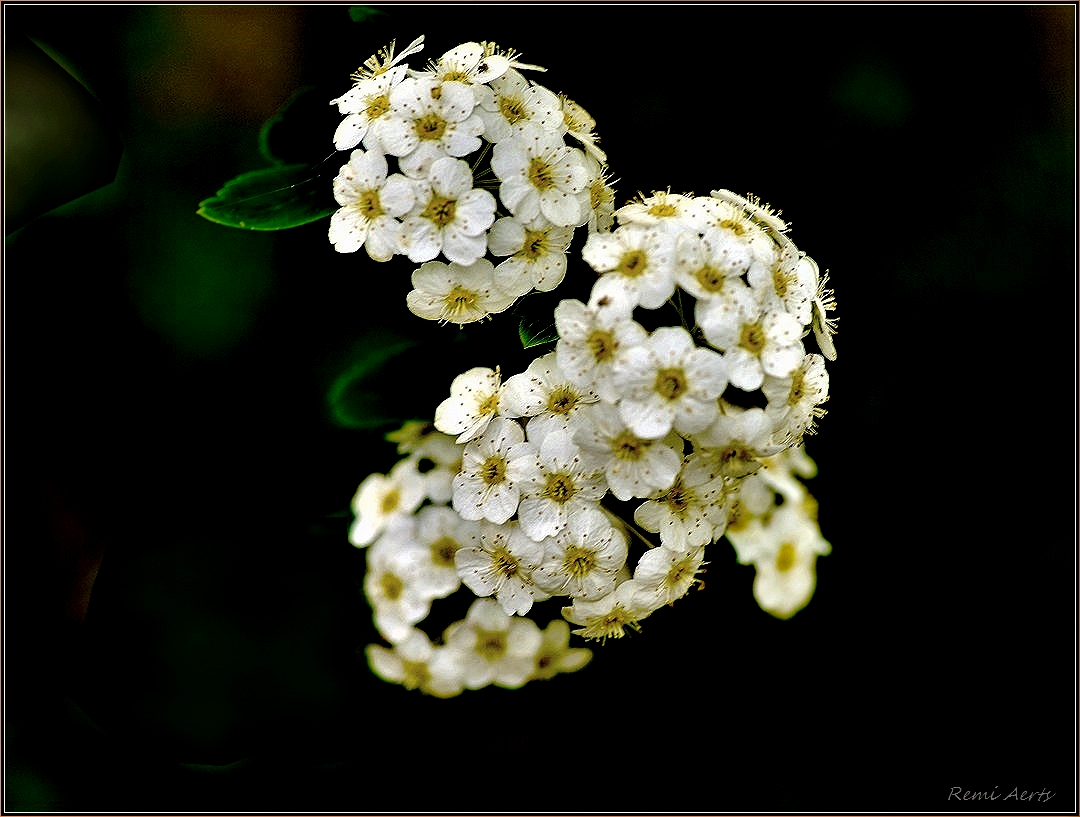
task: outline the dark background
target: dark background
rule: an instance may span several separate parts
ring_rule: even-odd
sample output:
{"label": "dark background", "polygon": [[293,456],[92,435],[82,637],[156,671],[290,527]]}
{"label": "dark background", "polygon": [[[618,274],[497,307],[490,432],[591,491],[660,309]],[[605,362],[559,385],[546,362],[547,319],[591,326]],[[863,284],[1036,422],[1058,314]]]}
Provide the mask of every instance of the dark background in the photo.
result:
{"label": "dark background", "polygon": [[[6,166],[37,151],[34,179],[43,192],[73,184],[82,197],[27,203],[7,189],[5,260],[4,645],[5,811],[96,811],[1075,811],[1076,799],[1075,6],[923,5],[386,6],[378,22],[351,23],[347,6],[71,6],[4,4]],[[841,319],[827,415],[807,445],[821,472],[810,484],[833,553],[819,561],[817,594],[806,609],[782,623],[756,608],[751,577],[724,542],[713,546],[705,589],[650,617],[640,634],[600,647],[587,670],[511,691],[489,688],[439,702],[376,680],[356,652],[375,637],[360,586],[365,556],[346,542],[348,502],[362,478],[395,460],[379,433],[338,423],[325,396],[370,338],[410,320],[403,302],[410,267],[335,254],[321,222],[277,233],[235,231],[197,217],[196,206],[238,173],[259,168],[258,129],[299,87],[314,86],[327,102],[349,88],[348,74],[393,37],[402,47],[423,32],[426,60],[465,40],[493,40],[550,69],[536,80],[575,99],[594,116],[623,203],[638,192],[750,191],[783,211],[797,244],[831,272]],[[445,346],[386,374],[385,389],[430,416],[454,369],[502,363],[486,345]],[[10,84],[30,36],[98,100],[68,125],[41,86]],[[10,99],[41,99],[41,123],[61,139],[21,142]],[[1055,791],[1048,803],[949,801],[950,789]],[[311,110],[311,150],[330,155],[336,110]],[[123,146],[114,182],[108,159]]]}

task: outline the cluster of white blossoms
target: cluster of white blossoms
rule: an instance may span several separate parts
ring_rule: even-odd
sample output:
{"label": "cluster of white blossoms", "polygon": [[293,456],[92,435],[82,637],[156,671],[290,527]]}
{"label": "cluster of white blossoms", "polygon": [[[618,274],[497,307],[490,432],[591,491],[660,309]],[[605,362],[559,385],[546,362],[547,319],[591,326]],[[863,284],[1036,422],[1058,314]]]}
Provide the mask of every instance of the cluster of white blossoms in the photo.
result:
{"label": "cluster of white blossoms", "polygon": [[[602,643],[640,629],[642,621],[702,586],[708,548],[726,538],[738,563],[754,566],[753,594],[760,608],[782,620],[804,608],[816,590],[816,559],[831,550],[818,525],[817,504],[803,483],[817,473],[803,440],[815,433],[829,395],[828,361],[835,360],[835,298],[817,264],[790,240],[788,224],[760,200],[719,189],[706,196],[655,191],[617,208],[590,118],[573,103],[523,78],[513,53],[469,42],[446,53],[423,72],[408,71],[399,61],[420,49],[419,40],[397,58],[391,46],[369,61],[349,93],[335,101],[346,116],[334,139],[340,150],[356,148],[334,183],[339,204],[329,234],[341,252],[365,247],[375,261],[402,254],[418,263],[408,308],[423,317],[461,325],[495,314],[532,289],[549,291],[563,281],[573,229],[588,227],[581,255],[593,283],[587,301],[563,298],[553,312],[557,340],[519,372],[505,376],[497,360],[469,367],[454,378],[431,423],[410,422],[388,435],[402,457],[389,473],[368,475],[353,497],[349,542],[368,551],[364,589],[383,643],[367,646],[369,665],[384,679],[443,698],[492,684],[508,688],[584,667],[593,653],[570,638]],[[472,598],[465,618],[436,634],[423,629],[436,601],[461,592]],[[489,144],[498,198],[476,184],[471,158]],[[551,599],[562,613],[542,627],[531,618]]]}
{"label": "cluster of white blossoms", "polygon": [[339,208],[332,215],[328,235],[337,252],[352,253],[363,247],[370,258],[381,263],[400,255],[417,264],[407,302],[409,310],[422,318],[461,325],[502,312],[530,291],[549,292],[562,282],[574,229],[607,230],[613,222],[614,195],[592,117],[572,100],[528,79],[522,72],[546,70],[517,60],[515,53],[487,42],[460,44],[418,71],[403,62],[424,48],[422,36],[395,57],[393,42],[353,73],[354,86],[332,102],[344,116],[333,137],[336,149],[352,153],[334,180],[333,192]]}

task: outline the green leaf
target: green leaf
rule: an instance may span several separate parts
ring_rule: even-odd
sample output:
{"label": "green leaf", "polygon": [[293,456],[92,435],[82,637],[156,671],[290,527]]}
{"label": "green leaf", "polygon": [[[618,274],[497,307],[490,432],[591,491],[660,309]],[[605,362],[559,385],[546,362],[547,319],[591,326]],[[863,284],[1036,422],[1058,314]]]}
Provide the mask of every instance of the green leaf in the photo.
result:
{"label": "green leaf", "polygon": [[258,136],[259,151],[266,161],[276,165],[295,164],[318,164],[336,153],[332,137],[342,117],[336,106],[330,103],[331,99],[339,95],[342,89],[330,90],[316,86],[304,86],[295,91],[287,101],[263,124]]}
{"label": "green leaf", "polygon": [[391,334],[385,330],[378,332],[372,332],[357,342],[352,360],[331,383],[326,397],[332,420],[339,426],[354,429],[369,429],[410,419],[417,410],[415,405],[397,405],[403,403],[411,404],[409,389],[395,388],[396,378],[385,371],[388,364],[419,345],[420,341]]}
{"label": "green leaf", "polygon": [[557,341],[559,337],[554,322],[543,328],[536,328],[542,325],[534,323],[530,324],[523,319],[519,324],[518,331],[523,350]]}
{"label": "green leaf", "polygon": [[305,164],[292,164],[248,172],[231,180],[214,196],[200,202],[197,214],[215,223],[243,229],[271,231],[295,227],[327,217],[338,208],[333,198],[332,185],[316,168]]}
{"label": "green leaf", "polygon": [[387,16],[386,12],[366,6],[350,6],[349,11],[350,18],[354,22],[363,23],[382,16]]}

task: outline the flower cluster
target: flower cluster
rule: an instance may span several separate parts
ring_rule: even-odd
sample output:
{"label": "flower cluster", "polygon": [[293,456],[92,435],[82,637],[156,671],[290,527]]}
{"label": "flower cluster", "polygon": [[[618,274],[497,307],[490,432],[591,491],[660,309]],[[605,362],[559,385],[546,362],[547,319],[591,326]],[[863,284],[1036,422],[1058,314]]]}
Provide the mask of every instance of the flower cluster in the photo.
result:
{"label": "flower cluster", "polygon": [[[739,563],[755,567],[753,594],[762,610],[785,619],[805,607],[816,589],[816,559],[832,549],[818,525],[817,504],[802,482],[817,473],[803,443],[826,414],[837,307],[825,273],[789,238],[789,225],[760,200],[717,188],[708,196],[655,191],[615,208],[604,155],[597,147],[593,120],[570,100],[524,78],[514,55],[487,43],[459,45],[421,71],[409,71],[400,61],[421,48],[420,39],[396,58],[391,44],[356,74],[354,88],[335,102],[346,116],[334,138],[340,150],[357,148],[334,182],[340,208],[331,219],[330,238],[343,253],[364,246],[375,261],[401,254],[418,263],[407,305],[418,316],[461,325],[491,316],[532,290],[551,291],[564,280],[572,232],[587,227],[580,254],[593,285],[585,301],[565,297],[554,309],[555,344],[507,377],[500,366],[473,365],[456,375],[430,423],[409,422],[388,436],[402,457],[388,474],[369,474],[353,497],[350,542],[368,552],[365,590],[383,643],[367,647],[368,662],[379,677],[444,698],[492,684],[508,688],[585,666],[592,650],[569,645],[572,636],[600,644],[639,629],[643,620],[701,586],[708,548],[726,538]],[[435,603],[461,591],[472,596],[466,617],[436,634],[423,629]],[[562,614],[542,628],[529,617],[551,600]],[[490,172],[498,199],[475,180]]]}
{"label": "flower cluster", "polygon": [[562,282],[567,269],[567,252],[576,228],[605,229],[611,226],[614,200],[604,153],[598,146],[594,119],[575,102],[527,78],[522,72],[545,70],[519,61],[516,54],[488,42],[459,44],[421,70],[410,69],[403,60],[423,49],[423,36],[395,57],[393,42],[353,73],[354,86],[332,102],[344,116],[333,137],[336,149],[352,153],[334,180],[334,196],[340,208],[332,214],[328,237],[338,252],[353,253],[363,247],[370,258],[383,263],[400,254],[416,264],[406,305],[415,314],[426,319],[463,325],[501,312],[530,291],[549,292]]}

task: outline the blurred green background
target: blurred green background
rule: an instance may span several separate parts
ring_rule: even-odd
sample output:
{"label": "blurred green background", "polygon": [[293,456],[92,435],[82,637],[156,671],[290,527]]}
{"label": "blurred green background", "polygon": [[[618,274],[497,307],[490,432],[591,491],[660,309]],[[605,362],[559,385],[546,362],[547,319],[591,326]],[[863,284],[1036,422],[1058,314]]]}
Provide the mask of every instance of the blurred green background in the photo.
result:
{"label": "blurred green background", "polygon": [[[1075,5],[391,5],[365,24],[351,21],[348,6],[62,6],[5,3],[5,811],[950,811],[949,790],[1053,789],[1048,809],[1075,810]],[[326,400],[340,376],[405,322],[409,266],[335,254],[321,222],[270,234],[212,225],[194,211],[228,179],[267,164],[258,152],[259,128],[301,87],[322,100],[294,149],[335,169],[332,99],[350,87],[349,73],[392,38],[402,45],[425,33],[425,60],[467,40],[493,40],[550,69],[536,80],[573,98],[593,115],[623,203],[638,192],[750,191],[783,211],[797,244],[831,272],[841,316],[828,413],[807,448],[821,469],[811,485],[833,553],[819,561],[817,596],[789,622],[771,620],[751,598],[752,569],[737,566],[727,545],[713,545],[706,589],[649,618],[641,634],[601,648],[588,669],[512,692],[490,688],[448,701],[428,700],[373,678],[356,651],[375,637],[359,585],[365,557],[345,540],[348,501],[365,475],[395,460],[379,431],[343,425]],[[444,344],[385,373],[385,392],[430,417],[456,367],[510,365],[487,344]]]}

